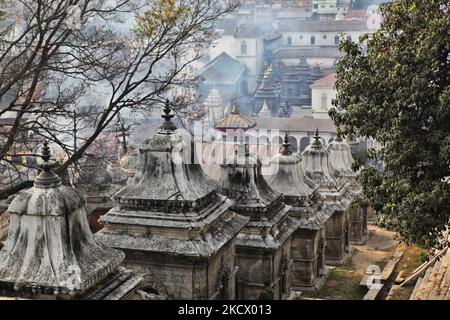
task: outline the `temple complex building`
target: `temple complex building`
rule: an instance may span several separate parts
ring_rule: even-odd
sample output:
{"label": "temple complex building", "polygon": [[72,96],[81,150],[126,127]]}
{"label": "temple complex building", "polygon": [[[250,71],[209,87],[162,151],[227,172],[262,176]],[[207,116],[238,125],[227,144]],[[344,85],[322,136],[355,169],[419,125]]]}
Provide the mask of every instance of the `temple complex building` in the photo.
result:
{"label": "temple complex building", "polygon": [[311,180],[319,186],[319,190],[322,196],[325,197],[325,203],[333,207],[333,213],[325,227],[325,231],[327,244],[325,252],[325,257],[326,263],[331,265],[343,263],[351,253],[349,239],[349,224],[348,211],[353,195],[350,189],[350,184],[341,180],[336,180],[335,176],[337,175],[334,168],[330,164],[329,153],[326,149],[317,130],[313,141],[305,150],[302,154],[301,168],[304,172],[306,177]]}
{"label": "temple complex building", "polygon": [[74,189],[61,184],[61,180],[51,169],[56,165],[50,161],[50,151],[45,141],[42,155],[43,161],[39,166],[42,170],[35,180],[33,187],[18,194],[7,209],[10,216],[9,233],[4,247],[0,252],[0,296],[28,299],[100,299],[113,300],[134,298],[143,278],[119,267],[125,257],[122,252],[112,249],[97,241],[90,230],[86,216],[85,201],[81,193]]}
{"label": "temple complex building", "polygon": [[323,283],[328,272],[328,268],[325,265],[325,248],[326,244],[325,233],[325,225],[332,215],[333,211],[331,207],[325,204],[323,199],[318,190],[318,186],[305,177],[299,166],[299,162],[300,158],[290,150],[290,146],[288,134],[286,133],[280,154],[277,155],[273,158],[272,163],[274,174],[268,177],[269,185],[275,190],[284,195],[285,203],[292,206],[290,213],[293,218],[297,220],[298,226],[291,241],[291,255],[294,265],[292,288],[296,290],[317,290]]}
{"label": "temple complex building", "polygon": [[149,274],[154,294],[172,299],[235,299],[236,278],[238,270],[235,257],[235,242],[236,236],[248,222],[248,218],[239,215],[230,210],[234,202],[218,193],[219,185],[204,174],[199,164],[192,157],[190,135],[186,135],[173,124],[171,110],[167,101],[163,117],[165,121],[158,132],[141,144],[139,165],[135,175],[125,188],[113,196],[118,205],[101,218],[101,223],[106,226],[97,235],[98,239],[115,248],[119,248],[125,252],[126,256],[124,264],[134,270]]}

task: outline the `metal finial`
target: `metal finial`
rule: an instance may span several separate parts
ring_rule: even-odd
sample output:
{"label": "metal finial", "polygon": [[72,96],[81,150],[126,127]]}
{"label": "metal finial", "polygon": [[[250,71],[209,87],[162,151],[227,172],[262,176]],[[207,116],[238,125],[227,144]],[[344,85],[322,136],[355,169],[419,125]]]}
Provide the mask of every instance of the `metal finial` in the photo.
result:
{"label": "metal finial", "polygon": [[48,145],[48,140],[45,140],[43,143],[41,158],[44,159],[42,163],[37,166],[42,170],[40,174],[36,177],[34,185],[38,187],[55,187],[60,185],[61,181],[58,175],[57,175],[51,170],[56,166],[56,162],[50,161],[51,157],[50,147],[49,149]]}
{"label": "metal finial", "polygon": [[43,143],[41,158],[46,162],[48,162],[50,160],[51,156],[50,148],[48,146],[48,141],[46,138],[45,141]]}
{"label": "metal finial", "polygon": [[317,127],[315,134],[313,138],[314,138],[314,140],[312,145],[318,148],[320,148],[322,145],[321,141],[321,137],[319,135],[319,130]]}
{"label": "metal finial", "polygon": [[170,102],[169,99],[167,99],[163,110],[164,114],[160,116],[164,119],[165,119],[165,122],[161,125],[160,130],[170,132],[175,131],[177,128],[173,122],[172,123],[172,118],[174,118],[174,115],[172,114],[171,113],[172,110],[170,106]]}
{"label": "metal finial", "polygon": [[240,114],[239,109],[237,105],[236,100],[234,100],[233,105],[231,112],[231,114],[237,115]]}
{"label": "metal finial", "polygon": [[282,145],[281,154],[285,156],[289,156],[292,155],[292,151],[290,149],[289,136],[287,131],[284,137],[284,140]]}
{"label": "metal finial", "polygon": [[343,138],[342,138],[340,130],[338,128],[337,133],[337,135],[335,139],[336,142],[342,142],[343,140]]}

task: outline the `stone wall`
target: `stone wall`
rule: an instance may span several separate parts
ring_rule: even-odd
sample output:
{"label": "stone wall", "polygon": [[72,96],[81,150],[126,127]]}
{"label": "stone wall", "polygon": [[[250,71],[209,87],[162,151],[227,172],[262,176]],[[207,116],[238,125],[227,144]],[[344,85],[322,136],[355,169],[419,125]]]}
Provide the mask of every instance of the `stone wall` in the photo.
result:
{"label": "stone wall", "polygon": [[344,262],[349,252],[349,239],[348,235],[349,229],[348,220],[346,211],[336,211],[327,223],[325,227],[326,243],[325,254],[325,258],[326,264],[334,265]]}
{"label": "stone wall", "polygon": [[220,298],[220,282],[224,273],[228,275],[228,280],[226,284],[226,299],[234,299],[235,295],[235,249],[233,240],[222,248],[218,253],[209,259],[203,258],[177,257],[171,257],[162,253],[152,253],[132,252],[124,250],[127,256],[123,266],[131,269],[136,272],[146,274],[151,274],[154,281],[154,289],[158,294],[165,295],[170,299],[192,299],[196,300],[215,299]]}
{"label": "stone wall", "polygon": [[[261,249],[237,246],[237,263],[239,268],[238,279],[238,299],[257,300],[265,289],[267,283],[269,283],[274,295],[274,299],[285,299],[289,294],[292,278],[293,267],[291,262],[290,252],[291,240],[289,239],[281,246],[276,250],[273,251],[265,249]],[[288,269],[284,276],[282,268],[283,262],[283,256],[288,263]]]}
{"label": "stone wall", "polygon": [[294,263],[294,268],[292,286],[295,289],[303,290],[308,288],[313,289],[316,285],[323,271],[324,265],[324,256],[323,252],[325,248],[325,233],[324,229],[316,230],[312,230],[298,229],[292,239],[291,252]]}

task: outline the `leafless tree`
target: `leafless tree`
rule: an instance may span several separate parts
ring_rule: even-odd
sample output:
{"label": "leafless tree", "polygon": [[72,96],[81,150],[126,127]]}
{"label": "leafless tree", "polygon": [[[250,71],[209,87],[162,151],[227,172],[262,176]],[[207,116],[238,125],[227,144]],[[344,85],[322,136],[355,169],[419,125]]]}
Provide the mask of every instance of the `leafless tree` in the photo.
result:
{"label": "leafless tree", "polygon": [[[59,173],[75,166],[110,127],[115,125],[118,116],[136,112],[149,112],[153,107],[161,105],[168,96],[175,109],[181,112],[189,101],[175,93],[197,88],[199,79],[189,71],[189,65],[201,57],[202,53],[212,38],[213,25],[215,21],[235,9],[239,4],[238,0],[47,0],[15,0],[13,8],[0,1],[0,10],[6,13],[0,25],[0,117],[10,121],[1,132],[0,161],[6,166],[22,173],[28,168],[35,168],[35,163],[24,163],[11,160],[11,155],[36,153],[38,145],[44,138],[53,142],[64,155],[64,161],[58,169]],[[0,198],[4,198],[30,185],[32,179],[26,174],[18,174],[17,181],[0,190]],[[130,17],[134,24],[129,25]],[[121,129],[127,129],[124,123]]]}

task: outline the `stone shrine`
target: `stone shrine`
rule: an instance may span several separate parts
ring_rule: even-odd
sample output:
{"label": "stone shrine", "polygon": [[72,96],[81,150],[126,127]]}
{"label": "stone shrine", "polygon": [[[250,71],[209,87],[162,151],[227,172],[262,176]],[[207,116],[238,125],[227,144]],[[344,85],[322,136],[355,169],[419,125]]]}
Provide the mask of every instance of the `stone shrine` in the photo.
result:
{"label": "stone shrine", "polygon": [[234,202],[218,193],[219,185],[204,174],[200,166],[192,157],[190,135],[186,135],[173,124],[170,105],[167,101],[163,117],[165,121],[157,133],[141,145],[139,165],[134,176],[125,188],[117,193],[114,198],[118,205],[100,219],[105,228],[97,234],[98,239],[113,247],[123,250],[126,254],[125,265],[133,270],[150,274],[154,294],[173,299],[234,299],[237,270],[235,255],[235,237],[248,222],[248,218],[239,215],[230,210]]}

